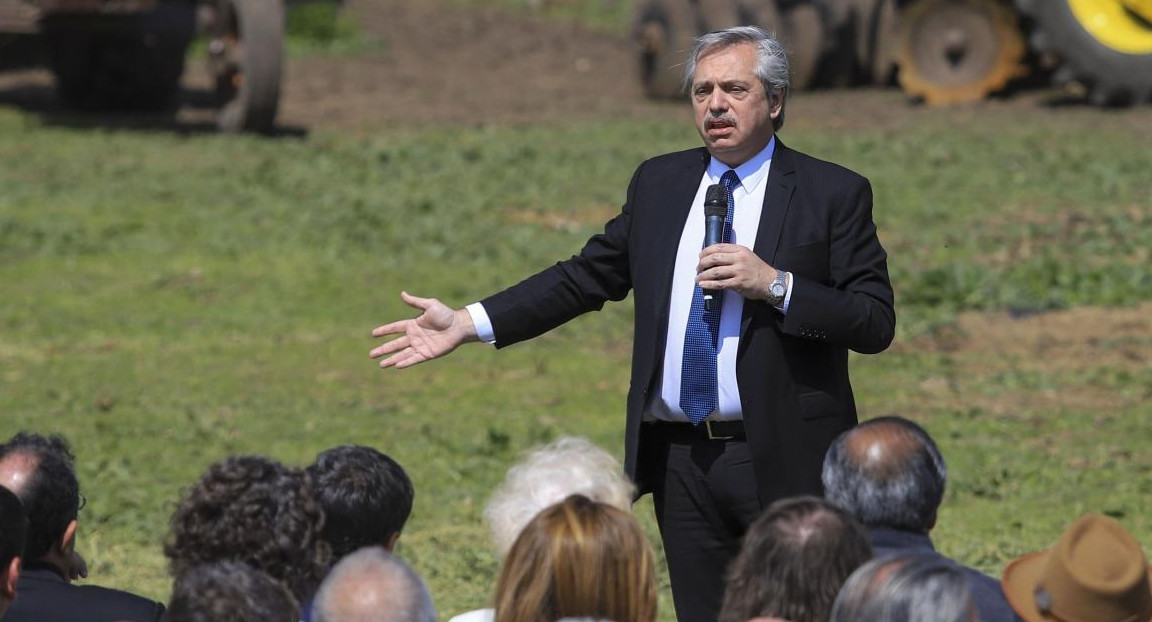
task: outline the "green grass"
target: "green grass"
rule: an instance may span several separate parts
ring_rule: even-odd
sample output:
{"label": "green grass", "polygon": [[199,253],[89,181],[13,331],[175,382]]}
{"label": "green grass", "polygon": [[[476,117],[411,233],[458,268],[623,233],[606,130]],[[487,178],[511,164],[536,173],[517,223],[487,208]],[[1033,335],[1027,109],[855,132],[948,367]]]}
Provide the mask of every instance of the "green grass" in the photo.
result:
{"label": "green grass", "polygon": [[[233,452],[260,452],[300,466],[329,445],[351,442],[379,445],[408,468],[417,488],[416,506],[400,550],[428,579],[444,615],[486,604],[496,565],[479,515],[487,496],[522,450],[562,434],[582,434],[619,453],[631,331],[628,301],[499,354],[479,345],[405,372],[380,372],[367,357],[370,328],[410,312],[397,298],[400,288],[463,305],[575,251],[620,201],[632,169],[646,156],[696,145],[698,140],[683,121],[408,131],[361,139],[320,132],[307,139],[270,139],[42,127],[32,115],[0,110],[0,437],[24,428],[67,434],[78,455],[82,488],[91,501],[82,518],[80,547],[90,560],[93,581],[165,599],[169,586],[159,548],[174,501],[209,463]],[[1101,112],[999,110],[980,123],[952,124],[947,112],[917,116],[897,128],[827,129],[799,121],[783,134],[789,145],[860,170],[875,183],[876,211],[897,292],[900,334],[893,352],[851,360],[858,400],[865,415],[899,411],[923,421],[940,441],[953,471],[938,538],[942,550],[992,572],[1022,552],[1046,546],[1078,514],[1090,508],[1115,514],[1146,543],[1152,542],[1151,376],[1145,367],[1102,363],[1086,372],[1007,362],[978,352],[924,348],[962,312],[1140,304],[1152,298],[1148,252],[1152,157],[1147,138]],[[1053,392],[1084,390],[1110,396],[1107,410],[1037,398]],[[662,620],[673,619],[666,587],[662,592]],[[638,514],[657,543],[649,510]],[[1108,353],[1131,344],[1101,344]],[[790,109],[801,120],[803,98]]]}

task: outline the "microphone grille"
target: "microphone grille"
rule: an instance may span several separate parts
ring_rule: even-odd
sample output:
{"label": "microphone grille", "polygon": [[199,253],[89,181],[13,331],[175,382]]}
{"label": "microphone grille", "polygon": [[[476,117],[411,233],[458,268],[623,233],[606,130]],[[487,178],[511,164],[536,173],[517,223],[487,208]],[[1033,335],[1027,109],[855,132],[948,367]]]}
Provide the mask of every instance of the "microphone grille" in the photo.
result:
{"label": "microphone grille", "polygon": [[713,184],[707,188],[704,204],[706,215],[716,215],[716,211],[721,215],[726,216],[727,214],[729,192],[722,184]]}

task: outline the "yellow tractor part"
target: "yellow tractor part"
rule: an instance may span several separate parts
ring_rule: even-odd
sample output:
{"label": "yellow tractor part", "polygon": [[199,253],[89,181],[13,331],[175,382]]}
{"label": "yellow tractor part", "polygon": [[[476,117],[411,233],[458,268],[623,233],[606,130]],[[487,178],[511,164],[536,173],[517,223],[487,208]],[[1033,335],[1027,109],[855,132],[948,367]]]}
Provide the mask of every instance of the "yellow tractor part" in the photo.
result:
{"label": "yellow tractor part", "polygon": [[1075,17],[1084,29],[1100,43],[1118,52],[1135,55],[1152,54],[1152,0],[1067,0]]}
{"label": "yellow tractor part", "polygon": [[1009,6],[997,0],[919,0],[901,12],[893,57],[898,67],[898,79],[904,91],[912,96],[921,98],[929,105],[947,105],[981,100],[1028,72],[1022,60],[1027,49],[1018,25],[1016,14]]}
{"label": "yellow tractor part", "polygon": [[1152,0],[1124,0],[1124,5],[1132,12],[1152,24]]}

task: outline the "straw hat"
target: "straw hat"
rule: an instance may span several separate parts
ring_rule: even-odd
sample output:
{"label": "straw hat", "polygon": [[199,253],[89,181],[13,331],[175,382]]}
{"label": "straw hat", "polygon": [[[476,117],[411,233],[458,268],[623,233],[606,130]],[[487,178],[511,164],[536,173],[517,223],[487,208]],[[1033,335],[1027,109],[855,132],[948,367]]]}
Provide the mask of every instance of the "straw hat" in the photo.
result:
{"label": "straw hat", "polygon": [[1011,562],[1004,571],[1002,586],[1009,603],[1021,617],[1030,622],[1152,622],[1152,586],[1150,570],[1139,543],[1115,520],[1098,514],[1088,514],[1077,520],[1061,535],[1052,549],[1026,555]]}

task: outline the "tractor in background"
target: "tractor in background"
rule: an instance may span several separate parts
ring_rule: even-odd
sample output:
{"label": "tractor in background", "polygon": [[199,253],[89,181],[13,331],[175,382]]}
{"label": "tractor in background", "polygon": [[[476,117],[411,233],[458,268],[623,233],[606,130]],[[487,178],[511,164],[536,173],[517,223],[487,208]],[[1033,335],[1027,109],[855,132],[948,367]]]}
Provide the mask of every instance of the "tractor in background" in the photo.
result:
{"label": "tractor in background", "polygon": [[249,131],[266,132],[273,128],[279,102],[284,51],[285,8],[282,0],[0,0],[0,56],[17,41],[25,48],[34,46],[55,75],[58,96],[71,107],[95,110],[162,110],[175,103],[188,49],[198,32],[202,34],[214,83],[218,129],[227,132]]}
{"label": "tractor in background", "polygon": [[1021,80],[1049,75],[1060,84],[1079,83],[1096,105],[1135,105],[1152,101],[1152,0],[639,0],[631,32],[637,45],[641,79],[648,95],[661,99],[682,94],[682,58],[696,36],[716,29],[743,24],[757,25],[777,34],[790,51],[794,89],[897,83],[911,96],[930,104],[949,104],[981,100]]}

